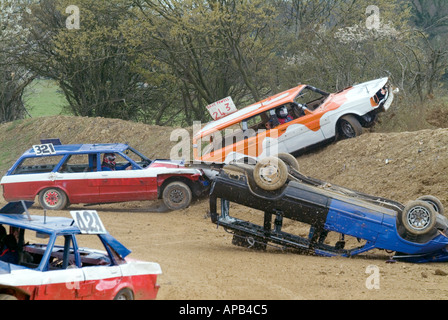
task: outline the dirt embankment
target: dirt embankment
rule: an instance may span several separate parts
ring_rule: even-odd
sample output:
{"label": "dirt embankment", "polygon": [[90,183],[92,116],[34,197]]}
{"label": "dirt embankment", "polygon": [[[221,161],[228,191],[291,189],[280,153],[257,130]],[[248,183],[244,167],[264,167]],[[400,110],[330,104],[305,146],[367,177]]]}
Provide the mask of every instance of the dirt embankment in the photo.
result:
{"label": "dirt embankment", "polygon": [[[207,200],[201,200],[184,210],[166,213],[148,212],[149,203],[131,203],[95,206],[89,208],[98,210],[105,225],[112,234],[132,250],[132,258],[159,262],[164,273],[158,278],[161,286],[157,299],[250,299],[448,299],[448,264],[432,264],[386,263],[389,254],[385,252],[354,258],[329,258],[300,255],[271,248],[266,252],[257,252],[231,245],[231,235],[212,224],[209,217]],[[440,198],[446,207],[448,206],[448,128],[413,132],[391,133],[367,133],[356,139],[341,141],[297,158],[304,174],[367,193],[406,202],[425,194],[431,194]],[[60,138],[65,143],[114,142],[127,142],[150,157],[164,158],[169,156],[170,149],[175,143],[169,141],[171,129],[100,118],[55,117],[29,120],[0,126],[0,142],[3,154],[2,168],[8,167],[26,148],[44,138]],[[378,286],[372,288],[370,279],[372,266],[379,271]],[[65,211],[49,213],[56,215],[68,215]],[[241,215],[254,214],[249,210],[242,210]]]}

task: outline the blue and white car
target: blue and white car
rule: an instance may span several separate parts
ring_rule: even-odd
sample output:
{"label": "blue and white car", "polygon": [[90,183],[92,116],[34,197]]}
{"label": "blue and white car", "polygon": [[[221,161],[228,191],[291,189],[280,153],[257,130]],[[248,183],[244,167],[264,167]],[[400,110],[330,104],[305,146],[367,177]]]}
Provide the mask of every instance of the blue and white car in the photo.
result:
{"label": "blue and white car", "polygon": [[[226,166],[214,180],[211,187],[210,208],[212,222],[233,233],[233,244],[246,247],[265,249],[268,244],[278,245],[326,256],[353,256],[375,249],[382,249],[395,252],[394,259],[412,262],[448,262],[448,220],[444,215],[443,205],[435,196],[426,195],[405,205],[392,200],[369,195],[305,176],[299,172],[296,160],[288,154],[283,154],[276,157],[268,157],[255,165],[237,164]],[[232,216],[230,202],[257,210],[264,215],[264,225]],[[287,219],[301,222],[310,227],[308,236],[304,237],[285,232],[281,229]],[[350,249],[346,249],[346,236],[351,236],[363,244]],[[328,245],[326,240],[330,232],[339,233],[339,240],[333,245]]]}

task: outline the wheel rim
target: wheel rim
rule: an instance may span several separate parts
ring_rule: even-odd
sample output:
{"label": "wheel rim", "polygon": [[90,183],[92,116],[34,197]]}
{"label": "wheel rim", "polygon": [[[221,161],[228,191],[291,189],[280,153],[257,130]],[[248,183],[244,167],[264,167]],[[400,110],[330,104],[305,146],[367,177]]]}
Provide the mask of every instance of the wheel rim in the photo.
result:
{"label": "wheel rim", "polygon": [[57,206],[61,199],[60,196],[59,192],[58,192],[54,190],[50,190],[50,191],[45,192],[44,197],[43,196],[46,205],[50,207],[53,207]]}
{"label": "wheel rim", "polygon": [[344,120],[341,123],[341,129],[344,135],[347,137],[351,138],[356,136],[355,130],[354,129],[349,122],[348,122]]}
{"label": "wheel rim", "polygon": [[126,300],[130,300],[127,295],[123,294],[120,294],[116,299],[116,300],[120,300],[122,301]]}
{"label": "wheel rim", "polygon": [[179,189],[174,189],[170,192],[169,196],[169,200],[174,203],[181,203],[185,197],[183,191]]}
{"label": "wheel rim", "polygon": [[265,166],[261,168],[260,169],[259,174],[260,172],[260,178],[264,181],[269,184],[273,184],[277,183],[280,179],[280,174],[278,169],[276,166],[269,163]]}
{"label": "wheel rim", "polygon": [[431,222],[431,214],[427,209],[422,206],[417,206],[415,207],[414,207],[410,210],[409,211],[407,215],[407,221],[410,227],[415,230],[419,231],[423,230],[429,226]]}

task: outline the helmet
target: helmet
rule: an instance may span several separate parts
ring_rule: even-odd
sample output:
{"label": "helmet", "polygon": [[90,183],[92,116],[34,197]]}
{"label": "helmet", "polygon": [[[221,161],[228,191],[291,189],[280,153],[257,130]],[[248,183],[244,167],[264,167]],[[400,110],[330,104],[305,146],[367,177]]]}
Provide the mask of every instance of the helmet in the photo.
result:
{"label": "helmet", "polygon": [[114,164],[115,164],[115,154],[113,153],[106,153],[104,156],[103,160],[105,163]]}
{"label": "helmet", "polygon": [[288,111],[286,106],[282,106],[276,109],[276,113],[277,117],[283,119],[287,118],[288,115]]}

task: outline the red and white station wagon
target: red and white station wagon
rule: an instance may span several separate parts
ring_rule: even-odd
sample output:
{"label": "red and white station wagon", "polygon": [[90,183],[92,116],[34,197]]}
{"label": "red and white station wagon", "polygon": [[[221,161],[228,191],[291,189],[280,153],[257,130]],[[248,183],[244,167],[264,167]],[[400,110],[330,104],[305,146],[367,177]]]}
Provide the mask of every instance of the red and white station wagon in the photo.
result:
{"label": "red and white station wagon", "polygon": [[192,198],[203,194],[209,189],[209,182],[203,171],[199,169],[185,167],[182,163],[166,160],[151,160],[126,144],[82,144],[64,145],[49,143],[43,143],[28,150],[20,157],[1,179],[4,197],[7,202],[22,200],[34,201],[37,196],[42,208],[58,210],[65,208],[71,204],[94,204],[162,199],[167,207],[172,210],[182,209],[190,205]]}
{"label": "red and white station wagon", "polygon": [[131,251],[108,233],[96,211],[70,211],[72,218],[29,214],[28,209],[33,203],[23,201],[8,204],[0,210],[0,300],[126,300],[155,299],[159,289],[157,278],[162,272],[160,265],[155,262],[140,261],[128,258]]}

